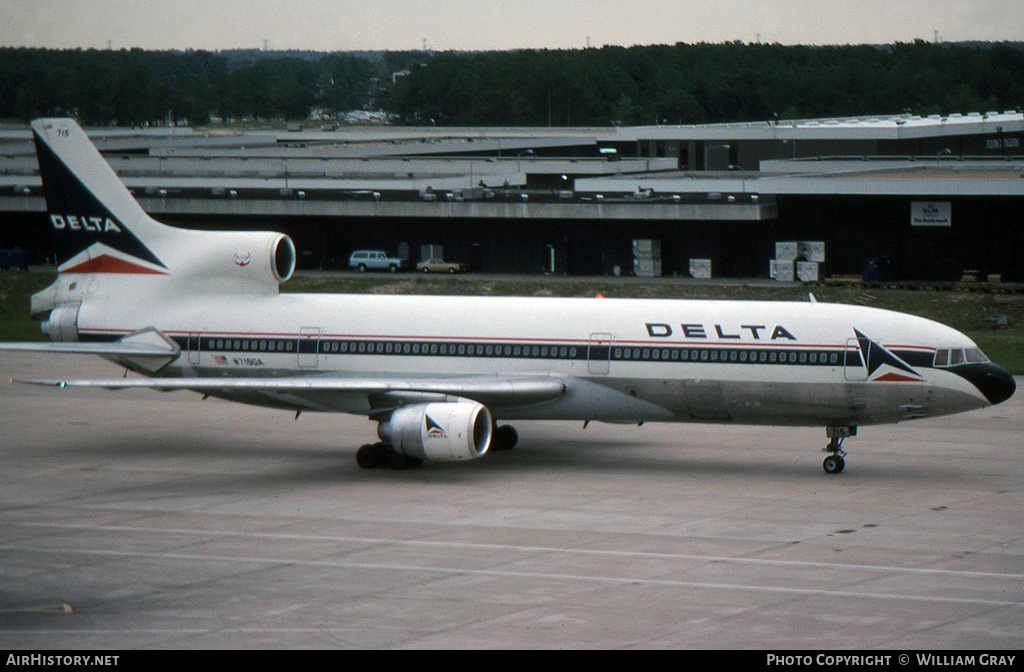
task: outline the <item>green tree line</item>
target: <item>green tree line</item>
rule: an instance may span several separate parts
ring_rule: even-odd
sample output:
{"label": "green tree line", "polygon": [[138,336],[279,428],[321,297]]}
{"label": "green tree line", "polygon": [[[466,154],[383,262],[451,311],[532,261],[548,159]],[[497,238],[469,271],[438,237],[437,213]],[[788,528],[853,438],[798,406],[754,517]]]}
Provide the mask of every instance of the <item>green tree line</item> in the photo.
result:
{"label": "green tree line", "polygon": [[253,52],[250,56],[202,51],[0,49],[0,117],[26,120],[38,116],[72,114],[87,124],[205,123],[212,119],[306,119],[314,109],[329,113],[379,108],[397,115],[398,123],[427,125],[604,126],[611,124],[682,124],[899,113],[931,114],[1014,109],[1024,106],[1024,52],[1019,44],[936,44],[921,41],[878,46],[784,46],[776,44],[686,44],[570,50],[535,50],[460,53],[386,52],[371,58],[342,53],[304,54]]}
{"label": "green tree line", "polygon": [[414,66],[392,93],[395,110],[405,122],[451,125],[601,126],[611,124],[686,124],[913,112],[921,115],[1016,109],[1024,104],[1024,50],[1008,45],[959,46],[917,42],[884,46],[785,46],[774,44],[684,44],[627,48],[615,47],[569,51],[498,52],[436,55],[429,63]]}
{"label": "green tree line", "polygon": [[0,118],[27,120],[42,116],[71,115],[90,125],[135,125],[166,122],[202,124],[216,117],[228,120],[253,119],[305,119],[315,107],[330,112],[389,107],[381,81],[389,82],[393,69],[405,67],[413,53],[388,55],[375,60],[345,54],[293,55],[250,51],[250,56],[202,51],[90,50],[54,50],[4,47],[0,52]]}

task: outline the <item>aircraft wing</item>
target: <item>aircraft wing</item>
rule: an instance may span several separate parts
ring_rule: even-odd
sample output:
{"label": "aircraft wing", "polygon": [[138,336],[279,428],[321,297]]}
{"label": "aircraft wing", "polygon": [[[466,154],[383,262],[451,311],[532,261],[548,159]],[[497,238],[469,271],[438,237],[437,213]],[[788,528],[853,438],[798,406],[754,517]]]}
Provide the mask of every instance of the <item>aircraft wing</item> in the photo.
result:
{"label": "aircraft wing", "polygon": [[[494,408],[523,406],[556,398],[568,391],[564,380],[540,375],[528,376],[408,377],[357,377],[311,374],[300,376],[267,377],[241,376],[179,378],[163,377],[64,380],[54,379],[11,381],[45,386],[120,389],[188,390],[203,394],[251,401],[300,410],[342,411],[373,414],[385,414],[402,405],[449,400],[453,398],[471,399]],[[0,350],[71,354],[89,354],[107,357],[153,374],[180,355],[180,346],[152,326],[110,343],[72,342],[0,343]]]}
{"label": "aircraft wing", "polygon": [[12,382],[59,387],[87,387],[111,389],[151,389],[163,391],[186,390],[217,396],[258,395],[278,404],[313,410],[351,410],[340,406],[351,406],[352,395],[366,399],[358,412],[383,413],[403,405],[448,400],[453,397],[471,399],[491,407],[516,407],[554,399],[566,393],[568,386],[564,380],[545,376],[480,376],[457,378],[368,378],[311,375],[270,378],[246,377],[74,379],[70,380],[52,379],[16,380]]}

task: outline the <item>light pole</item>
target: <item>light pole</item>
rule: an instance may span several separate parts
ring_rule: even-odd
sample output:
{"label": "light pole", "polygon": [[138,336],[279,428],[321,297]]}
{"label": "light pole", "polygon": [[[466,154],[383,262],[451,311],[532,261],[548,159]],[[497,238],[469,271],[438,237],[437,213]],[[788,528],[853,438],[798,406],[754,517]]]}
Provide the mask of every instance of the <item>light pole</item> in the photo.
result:
{"label": "light pole", "polygon": [[284,172],[284,192],[287,193],[290,191],[289,184],[289,176],[288,167],[285,162],[280,161],[276,163],[283,166]]}
{"label": "light pole", "polygon": [[525,149],[527,150],[520,151],[517,155],[517,172],[521,172],[521,167],[520,165],[522,156],[529,156],[533,157],[534,153],[532,149]]}

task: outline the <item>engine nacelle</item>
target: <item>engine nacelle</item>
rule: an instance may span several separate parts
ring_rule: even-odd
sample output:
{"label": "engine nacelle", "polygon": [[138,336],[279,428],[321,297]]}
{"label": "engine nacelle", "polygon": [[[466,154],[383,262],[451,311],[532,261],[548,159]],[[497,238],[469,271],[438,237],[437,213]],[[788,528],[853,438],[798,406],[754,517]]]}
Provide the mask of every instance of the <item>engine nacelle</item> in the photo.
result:
{"label": "engine nacelle", "polygon": [[169,264],[173,273],[181,270],[191,283],[199,279],[227,281],[234,280],[275,287],[290,278],[295,268],[296,254],[293,242],[287,235],[271,232],[201,232],[189,231],[190,238],[187,246],[178,250],[173,263]]}
{"label": "engine nacelle", "polygon": [[468,400],[454,402],[438,402],[404,406],[395,410],[388,421],[380,423],[378,432],[382,439],[388,441],[395,450],[408,456],[437,461],[455,461],[479,458],[485,454],[490,446],[493,423],[490,412],[480,403]]}
{"label": "engine nacelle", "polygon": [[40,325],[41,331],[53,341],[78,341],[77,323],[80,304],[63,304],[52,309]]}

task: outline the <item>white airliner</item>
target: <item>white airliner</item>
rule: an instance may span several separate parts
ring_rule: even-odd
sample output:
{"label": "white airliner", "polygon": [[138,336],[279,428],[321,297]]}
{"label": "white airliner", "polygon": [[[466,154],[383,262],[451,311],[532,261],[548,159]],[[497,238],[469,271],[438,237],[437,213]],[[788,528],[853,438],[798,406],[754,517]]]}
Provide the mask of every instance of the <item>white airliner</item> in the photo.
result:
{"label": "white airliner", "polygon": [[624,423],[696,422],[825,427],[829,440],[823,465],[830,474],[844,470],[842,442],[860,426],[951,414],[998,404],[1014,394],[1015,380],[958,331],[926,319],[868,307],[808,302],[455,297],[280,294],[279,284],[291,277],[296,259],[292,240],[280,233],[192,231],[166,226],[148,217],[80,128],[69,119],[42,119],[32,123],[48,211],[61,262],[56,283],[32,297],[31,310],[54,343],[0,343],[0,349],[95,354],[144,375],[132,378],[20,381],[48,385],[193,391],[240,402],[293,410],[359,413],[377,421],[380,442],[361,446],[356,455],[360,467],[407,467],[433,461],[469,460],[516,444],[516,431],[495,420],[554,419]]}

